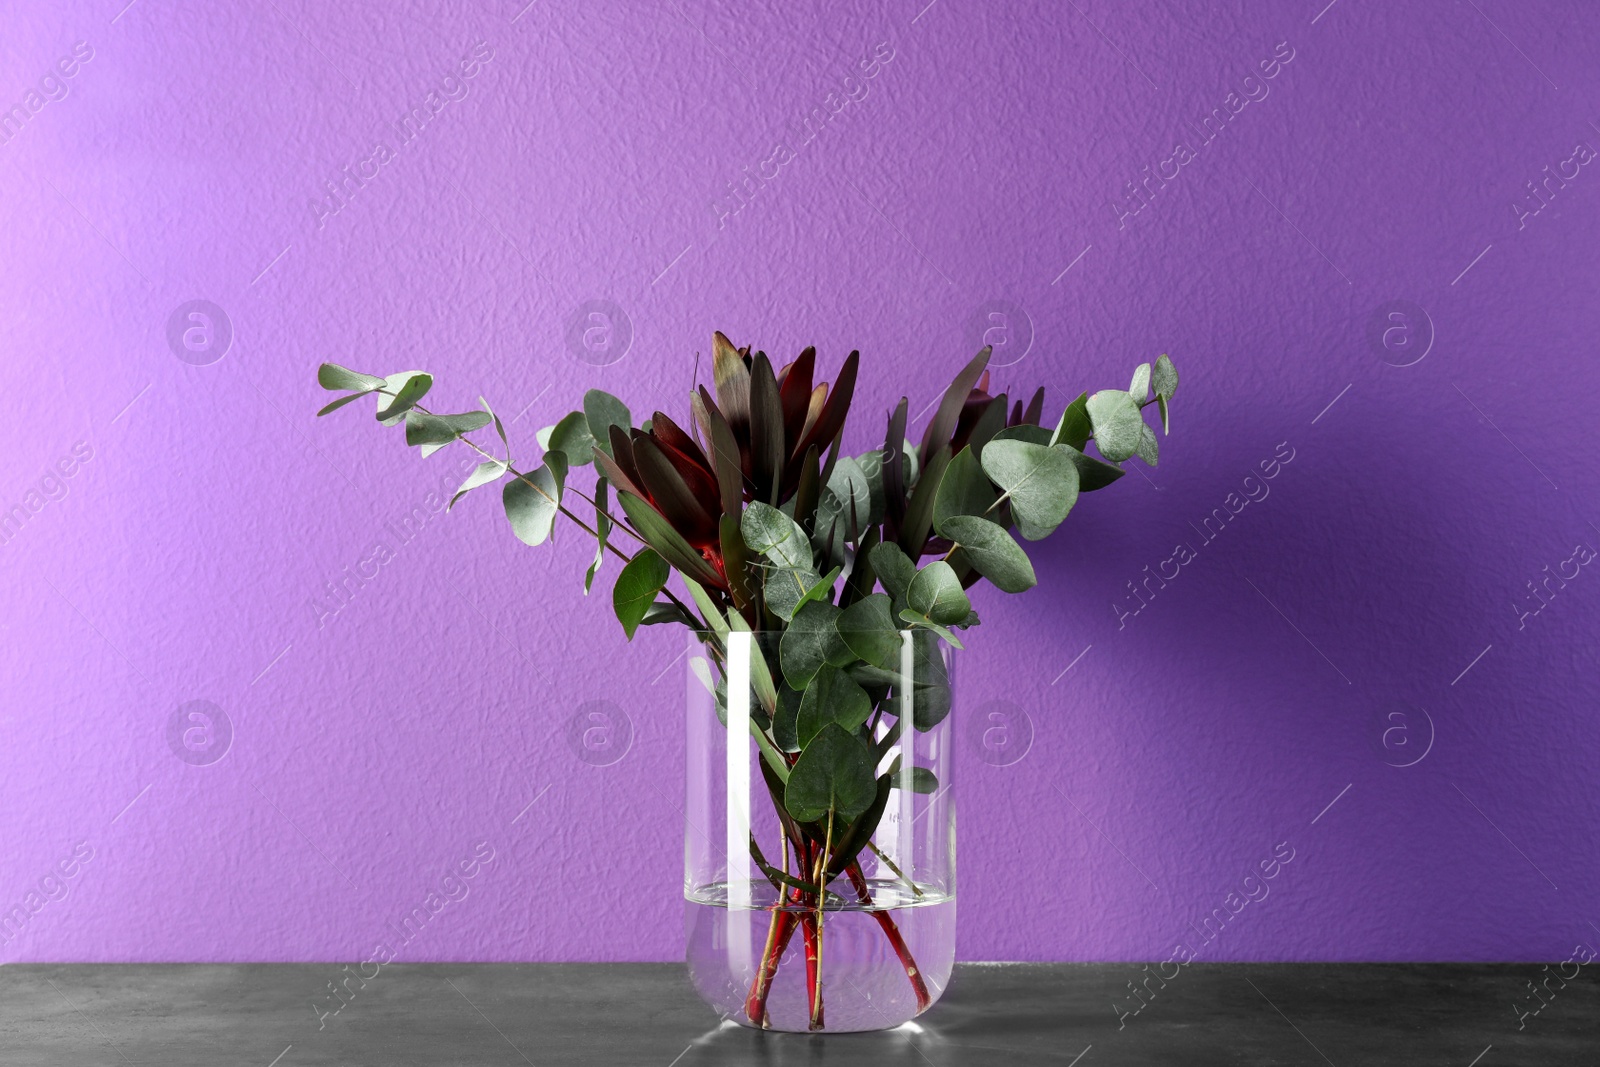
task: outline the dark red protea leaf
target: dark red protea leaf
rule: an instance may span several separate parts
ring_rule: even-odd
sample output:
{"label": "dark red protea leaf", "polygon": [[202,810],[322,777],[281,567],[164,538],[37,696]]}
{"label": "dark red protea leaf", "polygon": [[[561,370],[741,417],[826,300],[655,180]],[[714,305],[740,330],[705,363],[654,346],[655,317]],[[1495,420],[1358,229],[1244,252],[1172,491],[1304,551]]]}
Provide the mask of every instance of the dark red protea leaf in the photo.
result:
{"label": "dark red protea leaf", "polygon": [[1009,424],[1014,425],[1022,423],[1023,413],[1023,404],[1020,400],[1015,403],[1010,416]]}
{"label": "dark red protea leaf", "polygon": [[[720,514],[720,491],[715,475],[703,461],[703,457],[698,460],[683,453],[656,436],[653,441],[659,448],[661,453],[675,469],[689,490],[708,512],[714,515]],[[657,424],[653,422],[651,427],[655,429]]]}
{"label": "dark red protea leaf", "polygon": [[908,407],[908,398],[902,397],[889,420],[884,448],[882,479],[885,501],[885,512],[886,538],[892,541],[897,536],[906,505],[904,446]]}
{"label": "dark red protea leaf", "polygon": [[696,416],[707,439],[710,460],[718,484],[722,510],[726,514],[738,516],[741,512],[745,482],[743,458],[740,445],[728,423],[703,385],[691,399]]}
{"label": "dark red protea leaf", "polygon": [[[999,397],[992,398],[982,405],[980,413],[971,425],[965,428],[959,426],[951,444],[952,451],[957,454],[964,447],[971,445],[975,453],[980,451],[997,433],[1007,425],[1007,396],[1002,393]],[[965,414],[962,421],[966,422]]]}
{"label": "dark red protea leaf", "polygon": [[710,465],[705,454],[696,441],[664,413],[657,411],[651,416],[651,435],[661,444],[680,453],[693,463],[709,472]]}
{"label": "dark red protea leaf", "polygon": [[756,498],[775,505],[780,502],[778,490],[786,459],[784,417],[778,386],[771,364],[765,354],[758,352],[752,360],[750,372],[750,422],[749,427],[751,467],[750,473]]}
{"label": "dark red protea leaf", "polygon": [[783,408],[785,440],[791,451],[802,435],[809,407],[815,369],[815,347],[807,347],[795,361],[784,368],[779,374],[780,396]]}
{"label": "dark red protea leaf", "polygon": [[987,365],[991,352],[990,347],[985,347],[965,366],[945,392],[935,416],[926,429],[919,450],[919,457],[923,469],[927,469],[930,460],[935,451],[949,442],[965,404]]}
{"label": "dark red protea leaf", "polygon": [[1042,413],[1045,395],[1045,389],[1041,386],[1036,391],[1023,412],[1021,422],[1030,425],[1039,425]]}
{"label": "dark red protea leaf", "polygon": [[820,448],[830,443],[842,428],[852,400],[858,372],[859,352],[853,350],[847,358],[827,395],[820,412],[814,422],[795,445],[784,471],[783,482],[789,485],[794,485],[805,451],[815,444]]}
{"label": "dark red protea leaf", "polygon": [[749,399],[750,377],[744,357],[720,331],[714,334],[714,381],[718,405],[729,425],[739,432],[749,423]]}
{"label": "dark red protea leaf", "polygon": [[640,486],[646,490],[648,502],[669,522],[680,536],[696,549],[704,550],[717,544],[718,528],[716,518],[693,492],[653,439],[637,430],[633,439],[633,454],[638,469]]}
{"label": "dark red protea leaf", "polygon": [[[613,479],[620,488],[625,488],[643,498],[647,498],[647,493],[638,490],[641,484],[628,431],[620,426],[614,424],[609,427],[609,436],[614,464],[607,465],[608,471],[613,465],[622,476],[620,481]],[[597,455],[604,454],[602,450],[596,449]]]}

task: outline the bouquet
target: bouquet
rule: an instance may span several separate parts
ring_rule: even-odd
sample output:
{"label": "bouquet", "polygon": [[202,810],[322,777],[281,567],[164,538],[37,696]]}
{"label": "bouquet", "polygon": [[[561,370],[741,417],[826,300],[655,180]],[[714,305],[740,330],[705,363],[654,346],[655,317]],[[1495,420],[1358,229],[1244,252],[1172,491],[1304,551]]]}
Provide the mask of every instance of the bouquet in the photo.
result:
{"label": "bouquet", "polygon": [[[365,396],[375,396],[379,424],[404,427],[406,443],[426,455],[460,441],[483,458],[452,498],[498,483],[511,532],[528,546],[542,545],[562,519],[592,537],[596,550],[582,582],[587,595],[610,555],[621,564],[612,587],[612,609],[629,641],[640,626],[682,624],[703,641],[721,676],[701,679],[725,706],[729,647],[749,649],[749,728],[780,833],[773,864],[752,832],[751,858],[772,888],[772,920],[742,1011],[750,1025],[767,1025],[767,994],[797,931],[804,949],[811,1029],[822,1028],[823,912],[843,891],[873,905],[861,862],[864,851],[901,874],[873,841],[892,789],[932,792],[939,784],[926,768],[883,767],[903,729],[932,730],[951,709],[938,664],[938,643],[961,648],[959,633],[980,623],[966,592],[980,580],[1016,594],[1037,584],[1025,545],[1049,536],[1084,494],[1121,479],[1125,460],[1158,463],[1157,436],[1143,413],[1153,402],[1165,433],[1179,376],[1168,356],[1137,366],[1129,388],[1083,392],[1046,422],[1042,387],[1025,402],[991,394],[985,347],[955,376],[916,443],[909,439],[906,398],[889,413],[883,447],[850,457],[841,451],[860,358],[852,351],[831,383],[819,380],[813,347],[783,368],[716,332],[714,337],[711,387],[696,385],[681,423],[659,409],[637,426],[624,402],[598,389],[585,393],[583,407],[537,433],[538,462],[515,462],[504,426],[483,398],[477,410],[444,415],[422,406],[434,380],[421,370],[377,377],[325,362],[317,375],[324,389],[346,393],[319,411],[322,416]],[[906,975],[920,1012],[932,1002],[923,975],[887,909],[873,914]],[[917,659],[915,715],[902,723],[900,695],[902,655]],[[596,476],[587,491],[575,484],[575,470],[593,464]]]}

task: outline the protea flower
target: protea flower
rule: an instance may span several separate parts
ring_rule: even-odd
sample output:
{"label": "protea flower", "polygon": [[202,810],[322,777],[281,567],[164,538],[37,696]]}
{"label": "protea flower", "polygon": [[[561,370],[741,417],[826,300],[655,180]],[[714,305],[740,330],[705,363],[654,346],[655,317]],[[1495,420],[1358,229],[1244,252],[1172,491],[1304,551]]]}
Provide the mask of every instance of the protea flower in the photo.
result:
{"label": "protea flower", "polygon": [[610,427],[609,455],[597,448],[596,463],[617,489],[644,502],[717,573],[716,587],[729,589],[726,557],[732,547],[721,520],[726,515],[736,520],[746,501],[781,506],[805,491],[810,497],[796,502],[797,519],[815,505],[823,451],[837,445],[854,391],[860,353],[848,355],[832,388],[826,382],[814,383],[816,349],[807,347],[796,360],[775,372],[765,352],[737,348],[719,331],[714,336],[714,395],[701,385],[690,399],[697,435],[692,435],[661,411],[653,413],[647,430]]}

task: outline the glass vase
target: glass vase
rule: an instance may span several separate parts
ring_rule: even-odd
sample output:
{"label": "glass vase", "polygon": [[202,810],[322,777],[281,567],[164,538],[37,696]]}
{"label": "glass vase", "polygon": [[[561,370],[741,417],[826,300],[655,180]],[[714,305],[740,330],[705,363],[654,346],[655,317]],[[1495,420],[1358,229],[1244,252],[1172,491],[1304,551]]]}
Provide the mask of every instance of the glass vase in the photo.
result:
{"label": "glass vase", "polygon": [[[875,784],[870,807],[849,821],[830,815],[803,824],[786,809],[787,772],[801,759],[793,725],[802,696],[785,685],[781,634],[735,632],[691,642],[688,650],[685,885],[688,969],[697,993],[722,1016],[743,1025],[785,1031],[858,1031],[894,1028],[927,1010],[945,990],[955,957],[955,816],[952,789],[953,736],[948,722],[953,698],[951,649],[929,630],[901,631],[899,652],[882,657],[889,670],[857,661],[840,672],[859,684],[871,703],[870,716],[849,734],[862,747]],[[820,704],[806,710],[814,723]]]}

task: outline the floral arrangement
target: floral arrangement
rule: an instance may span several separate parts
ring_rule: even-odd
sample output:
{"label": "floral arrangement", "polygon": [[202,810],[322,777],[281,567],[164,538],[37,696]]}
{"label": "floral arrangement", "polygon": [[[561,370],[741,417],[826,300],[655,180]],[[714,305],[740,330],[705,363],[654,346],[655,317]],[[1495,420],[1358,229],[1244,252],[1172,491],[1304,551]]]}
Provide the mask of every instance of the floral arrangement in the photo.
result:
{"label": "floral arrangement", "polygon": [[[880,769],[905,724],[895,715],[903,649],[917,650],[913,730],[931,730],[949,713],[951,701],[940,670],[939,641],[960,649],[959,632],[980,623],[966,591],[982,579],[1010,594],[1037,584],[1024,544],[1045,538],[1062,523],[1082,493],[1104,488],[1123,476],[1125,460],[1158,461],[1157,437],[1143,410],[1154,403],[1165,433],[1179,376],[1167,355],[1136,367],[1130,387],[1081,393],[1046,425],[1042,387],[1025,402],[990,393],[986,347],[955,376],[916,445],[908,437],[906,398],[889,414],[883,447],[854,457],[841,454],[860,353],[849,353],[831,384],[818,380],[814,348],[782,367],[715,334],[711,386],[695,387],[686,427],[659,410],[637,427],[626,404],[599,389],[587,392],[582,407],[538,433],[539,463],[515,465],[504,427],[484,400],[479,410],[441,415],[421,405],[434,380],[420,370],[378,377],[323,363],[317,377],[324,389],[346,393],[318,412],[322,416],[367,395],[376,396],[379,423],[404,426],[406,442],[426,455],[459,441],[483,457],[450,500],[500,482],[504,512],[516,537],[532,547],[548,541],[559,518],[593,538],[596,552],[583,580],[588,594],[608,555],[622,562],[612,590],[613,611],[630,641],[640,625],[682,624],[699,636],[720,665],[735,631],[751,634],[753,709],[748,724],[782,835],[782,865],[771,864],[752,835],[751,856],[784,906],[777,907],[744,1011],[752,1025],[765,1025],[772,979],[798,928],[804,945],[812,1026],[821,1028],[822,913],[836,879],[846,879],[864,906],[872,903],[858,857],[867,849],[890,862],[872,841],[891,791],[908,783],[919,793],[939,787],[926,767],[909,776]],[[921,1010],[931,1001],[918,967],[887,910],[874,915],[905,970]],[[587,493],[572,483],[574,469],[594,464],[597,478]],[[498,449],[469,437],[492,426]],[[676,571],[687,601],[668,587]],[[707,679],[724,700],[726,680]]]}

